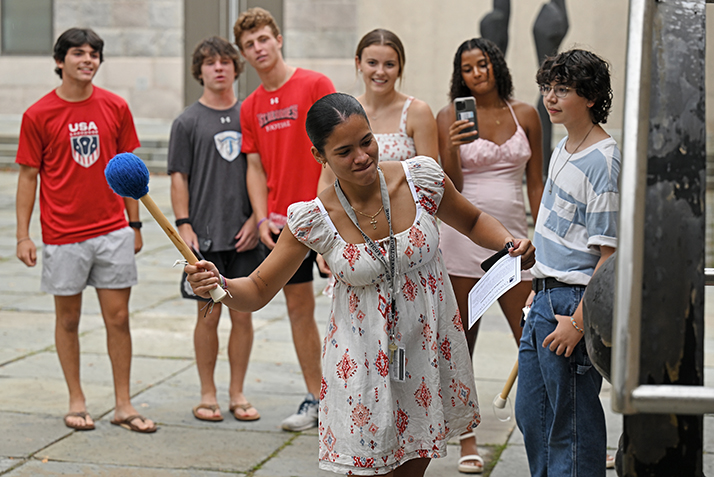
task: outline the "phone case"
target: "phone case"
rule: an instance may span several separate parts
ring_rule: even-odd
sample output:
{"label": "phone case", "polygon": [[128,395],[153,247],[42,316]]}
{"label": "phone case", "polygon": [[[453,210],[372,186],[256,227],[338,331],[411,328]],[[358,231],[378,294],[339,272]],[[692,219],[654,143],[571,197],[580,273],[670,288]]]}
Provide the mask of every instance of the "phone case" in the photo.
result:
{"label": "phone case", "polygon": [[[476,102],[474,97],[462,97],[454,99],[454,108],[457,120],[465,119],[474,123],[474,126],[464,129],[461,133],[477,132]],[[478,134],[476,134],[475,138],[478,138]]]}

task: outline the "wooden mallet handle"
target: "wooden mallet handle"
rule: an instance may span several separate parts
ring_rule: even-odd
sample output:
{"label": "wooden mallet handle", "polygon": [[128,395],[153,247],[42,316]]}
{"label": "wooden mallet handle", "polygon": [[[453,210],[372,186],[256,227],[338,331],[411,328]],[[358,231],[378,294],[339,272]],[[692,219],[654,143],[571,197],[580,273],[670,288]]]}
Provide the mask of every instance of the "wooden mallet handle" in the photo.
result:
{"label": "wooden mallet handle", "polygon": [[[198,260],[188,245],[184,241],[150,196],[148,193],[140,198],[141,201],[182,255],[191,265],[195,264]],[[214,302],[219,303],[226,295],[226,291],[220,287],[216,287],[210,291],[211,296]]]}
{"label": "wooden mallet handle", "polygon": [[494,402],[494,406],[500,409],[504,408],[509,394],[518,375],[518,362],[517,359],[506,382],[500,395],[496,398]]}

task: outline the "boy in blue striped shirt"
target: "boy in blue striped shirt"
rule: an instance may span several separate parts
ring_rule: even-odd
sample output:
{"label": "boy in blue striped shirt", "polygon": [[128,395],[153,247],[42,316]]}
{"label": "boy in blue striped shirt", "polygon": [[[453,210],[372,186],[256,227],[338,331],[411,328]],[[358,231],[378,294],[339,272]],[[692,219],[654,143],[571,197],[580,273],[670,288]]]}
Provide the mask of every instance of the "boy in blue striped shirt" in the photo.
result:
{"label": "boy in blue striped shirt", "polygon": [[533,268],[533,291],[528,301],[531,305],[519,348],[519,379],[516,406],[517,423],[523,434],[532,476],[564,475],[605,476],[606,436],[604,413],[599,399],[602,378],[590,363],[583,338],[582,296],[593,273],[615,251],[619,192],[620,153],[615,142],[600,125],[606,122],[612,99],[609,65],[595,54],[582,50],[571,50],[544,61],[536,76],[551,121],[566,128],[567,134],[553,152],[535,229],[536,264]]}

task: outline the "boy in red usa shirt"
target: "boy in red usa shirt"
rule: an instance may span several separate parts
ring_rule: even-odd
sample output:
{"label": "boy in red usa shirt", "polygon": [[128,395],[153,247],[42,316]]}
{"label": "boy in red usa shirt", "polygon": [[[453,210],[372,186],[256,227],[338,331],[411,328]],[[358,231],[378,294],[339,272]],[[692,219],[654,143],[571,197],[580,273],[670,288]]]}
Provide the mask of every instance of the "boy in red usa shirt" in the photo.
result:
{"label": "boy in red usa shirt", "polygon": [[60,35],[54,47],[55,71],[61,79],[61,85],[31,106],[23,115],[16,163],[20,165],[16,202],[17,228],[17,257],[30,268],[37,264],[37,249],[29,233],[29,229],[39,177],[40,187],[40,217],[43,241],[41,290],[54,296],[56,318],[55,345],[69,391],[69,411],[64,418],[65,426],[79,430],[94,430],[94,422],[88,413],[80,381],[78,326],[81,312],[82,292],[87,285],[95,286],[107,332],[108,351],[114,377],[116,405],[112,424],[137,432],[155,432],[156,424],[138,413],[130,401],[130,372],[132,352],[128,306],[131,287],[138,282],[134,254],[142,248],[138,204],[134,199],[123,199],[112,192],[104,176],[105,165],[117,153],[132,151],[140,145],[127,103],[121,97],[93,85],[92,81],[103,59],[103,41],[93,30],[72,28]]}

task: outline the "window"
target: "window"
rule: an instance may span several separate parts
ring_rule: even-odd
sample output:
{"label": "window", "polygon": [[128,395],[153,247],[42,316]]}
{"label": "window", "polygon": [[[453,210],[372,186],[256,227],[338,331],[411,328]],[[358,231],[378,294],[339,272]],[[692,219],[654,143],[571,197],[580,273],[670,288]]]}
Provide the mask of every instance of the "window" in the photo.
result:
{"label": "window", "polygon": [[0,12],[1,24],[0,28],[1,36],[2,54],[19,55],[42,55],[51,54],[53,49],[53,23],[52,0],[1,0],[1,6]]}

